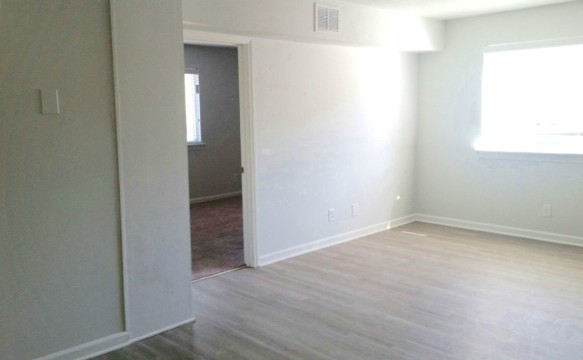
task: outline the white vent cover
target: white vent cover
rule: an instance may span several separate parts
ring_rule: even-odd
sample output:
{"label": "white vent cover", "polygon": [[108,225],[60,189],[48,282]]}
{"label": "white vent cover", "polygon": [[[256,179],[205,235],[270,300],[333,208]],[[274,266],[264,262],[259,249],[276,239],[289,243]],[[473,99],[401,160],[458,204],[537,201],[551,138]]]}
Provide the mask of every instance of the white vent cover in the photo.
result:
{"label": "white vent cover", "polygon": [[316,3],[315,6],[315,32],[340,32],[339,23],[340,9]]}

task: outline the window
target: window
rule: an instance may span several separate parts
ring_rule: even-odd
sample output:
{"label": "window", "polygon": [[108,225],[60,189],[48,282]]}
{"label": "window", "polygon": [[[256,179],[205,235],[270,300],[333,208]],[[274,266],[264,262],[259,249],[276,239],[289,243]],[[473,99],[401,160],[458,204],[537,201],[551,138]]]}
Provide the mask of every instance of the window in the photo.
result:
{"label": "window", "polygon": [[188,73],[184,75],[185,83],[185,95],[186,113],[187,135],[187,143],[190,145],[201,144],[202,142],[200,118],[200,96],[199,75]]}
{"label": "window", "polygon": [[494,47],[485,53],[483,58],[482,91],[481,135],[475,144],[476,150],[489,151],[573,154],[583,154],[583,44],[556,44],[542,47],[539,42],[538,47],[523,45],[511,45]]}

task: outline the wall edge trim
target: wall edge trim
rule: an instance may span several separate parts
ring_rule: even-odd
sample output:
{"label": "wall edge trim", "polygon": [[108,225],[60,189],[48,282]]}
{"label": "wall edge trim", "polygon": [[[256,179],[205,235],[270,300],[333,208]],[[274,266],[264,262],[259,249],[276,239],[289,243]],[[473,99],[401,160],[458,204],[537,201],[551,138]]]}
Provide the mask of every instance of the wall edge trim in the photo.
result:
{"label": "wall edge trim", "polygon": [[187,324],[189,323],[193,323],[197,320],[193,317],[187,319],[168,326],[153,331],[149,333],[135,338],[131,338],[130,343],[134,343],[159,334]]}
{"label": "wall edge trim", "polygon": [[390,221],[390,229],[394,229],[394,228],[408,224],[413,222],[416,221],[416,214],[412,214],[410,215],[409,215],[391,220]]}
{"label": "wall edge trim", "polygon": [[294,257],[322,249],[328,247],[350,241],[390,229],[399,226],[415,221],[415,215],[410,215],[398,218],[367,226],[354,230],[328,237],[320,239],[304,244],[295,246],[267,254],[259,257],[259,266],[264,266]]}
{"label": "wall edge trim", "polygon": [[234,197],[242,195],[242,191],[236,191],[238,192],[233,192],[202,197],[195,198],[191,198],[190,200],[190,204],[195,204],[210,201],[228,198]]}
{"label": "wall edge trim", "polygon": [[63,350],[57,352],[52,354],[37,358],[37,360],[63,360],[86,359],[106,353],[110,351],[118,349],[129,344],[129,334],[126,332],[120,332],[82,344]]}
{"label": "wall edge trim", "polygon": [[512,236],[553,243],[583,247],[583,237],[547,232],[515,227],[506,226],[488,223],[477,222],[454,218],[442,217],[417,213],[414,217],[415,221],[423,222],[432,224],[448,226],[459,228],[492,233],[497,234]]}

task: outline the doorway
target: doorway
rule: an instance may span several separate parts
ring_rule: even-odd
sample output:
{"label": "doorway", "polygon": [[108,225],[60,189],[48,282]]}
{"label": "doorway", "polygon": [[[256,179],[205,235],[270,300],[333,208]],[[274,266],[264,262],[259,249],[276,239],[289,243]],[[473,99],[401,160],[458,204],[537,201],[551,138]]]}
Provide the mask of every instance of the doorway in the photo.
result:
{"label": "doorway", "polygon": [[238,48],[229,46],[187,45],[185,47],[185,77],[188,155],[191,229],[192,280],[198,280],[240,267],[245,266],[244,251],[241,142],[240,119],[239,81]]}

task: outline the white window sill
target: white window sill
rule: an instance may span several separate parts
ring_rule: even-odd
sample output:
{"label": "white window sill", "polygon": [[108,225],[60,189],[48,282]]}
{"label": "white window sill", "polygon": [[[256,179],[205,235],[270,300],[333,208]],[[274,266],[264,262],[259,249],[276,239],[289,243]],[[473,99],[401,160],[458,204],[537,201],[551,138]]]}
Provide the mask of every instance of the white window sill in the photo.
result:
{"label": "white window sill", "polygon": [[545,141],[540,142],[524,141],[490,141],[483,139],[479,139],[474,145],[474,149],[479,153],[481,158],[516,160],[535,161],[563,162],[572,163],[583,163],[583,145],[580,140],[568,142]]}

